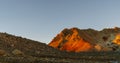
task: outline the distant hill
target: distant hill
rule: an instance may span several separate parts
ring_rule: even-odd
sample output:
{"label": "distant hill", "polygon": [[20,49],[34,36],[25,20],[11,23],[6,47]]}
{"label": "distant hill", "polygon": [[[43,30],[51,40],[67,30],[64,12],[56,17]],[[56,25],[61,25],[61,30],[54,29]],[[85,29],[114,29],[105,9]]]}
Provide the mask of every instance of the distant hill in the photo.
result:
{"label": "distant hill", "polygon": [[60,50],[62,50],[70,52],[78,52],[93,51],[120,51],[120,28],[116,27],[114,28],[106,28],[100,31],[99,31],[92,29],[81,29],[75,28],[67,29],[67,28],[60,32],[48,45]]}

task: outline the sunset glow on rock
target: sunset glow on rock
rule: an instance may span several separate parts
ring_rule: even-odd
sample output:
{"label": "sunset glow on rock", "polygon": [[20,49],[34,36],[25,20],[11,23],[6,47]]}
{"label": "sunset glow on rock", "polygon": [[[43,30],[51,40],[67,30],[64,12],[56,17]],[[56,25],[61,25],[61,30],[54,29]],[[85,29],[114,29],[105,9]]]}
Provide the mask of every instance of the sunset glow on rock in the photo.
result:
{"label": "sunset glow on rock", "polygon": [[119,35],[118,33],[113,41],[114,43],[120,45],[120,32]]}
{"label": "sunset glow on rock", "polygon": [[84,41],[84,40],[81,39],[80,41],[71,42],[67,42],[62,46],[63,47],[59,49],[61,50],[72,51],[76,52],[85,51],[89,51],[92,47],[90,43],[89,45],[89,43]]}
{"label": "sunset glow on rock", "polygon": [[116,49],[120,47],[117,45],[120,45],[120,33],[119,35],[120,31],[120,28],[113,28],[103,29],[102,31],[98,31],[91,29],[83,29],[83,30],[76,28],[73,28],[69,29],[65,29],[54,38],[48,45],[60,50],[64,51],[73,52],[79,52],[94,51],[114,51],[119,49]]}

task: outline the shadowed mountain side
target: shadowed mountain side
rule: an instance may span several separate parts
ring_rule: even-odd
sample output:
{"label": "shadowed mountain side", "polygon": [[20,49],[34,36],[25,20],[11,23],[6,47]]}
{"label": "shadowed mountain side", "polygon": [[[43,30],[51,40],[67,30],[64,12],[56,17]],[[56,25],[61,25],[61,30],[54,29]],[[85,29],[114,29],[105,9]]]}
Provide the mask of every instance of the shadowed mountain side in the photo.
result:
{"label": "shadowed mountain side", "polygon": [[0,55],[3,56],[35,56],[48,55],[48,54],[51,55],[59,54],[58,50],[55,49],[51,47],[46,45],[47,44],[42,43],[32,40],[20,37],[19,37],[5,33],[0,33]]}

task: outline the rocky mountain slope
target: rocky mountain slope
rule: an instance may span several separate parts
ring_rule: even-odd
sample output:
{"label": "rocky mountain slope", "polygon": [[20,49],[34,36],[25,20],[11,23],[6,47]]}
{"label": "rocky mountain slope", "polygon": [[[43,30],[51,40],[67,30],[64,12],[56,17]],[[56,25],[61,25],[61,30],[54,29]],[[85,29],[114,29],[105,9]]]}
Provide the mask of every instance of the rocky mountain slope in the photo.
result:
{"label": "rocky mountain slope", "polygon": [[[52,47],[49,46],[43,43],[36,41],[20,37],[12,35],[5,33],[0,33],[0,63],[111,63],[115,62],[120,63],[120,53],[119,51],[113,52],[82,52],[78,53],[72,52],[61,51]],[[85,44],[89,45],[87,44],[91,45],[92,44],[86,43]],[[117,36],[116,40],[118,38]],[[117,43],[115,39],[116,44]]]}
{"label": "rocky mountain slope", "polygon": [[55,48],[49,46],[46,44],[36,41],[25,38],[20,37],[16,36],[6,33],[0,33],[0,63],[47,63],[51,62],[56,63],[63,62],[62,59],[58,59],[61,58],[65,59],[63,58],[66,56],[68,57],[69,55],[67,53],[59,51],[60,50],[54,49]]}
{"label": "rocky mountain slope", "polygon": [[91,29],[81,29],[75,28],[67,29],[67,28],[65,29],[56,36],[49,44],[49,46],[51,46],[57,49],[62,50],[68,51],[71,52],[77,52],[92,51],[120,51],[120,28],[116,27],[114,28],[107,28],[100,31],[95,30]]}
{"label": "rocky mountain slope", "polygon": [[60,54],[57,52],[59,51],[51,47],[46,45],[46,44],[36,41],[24,38],[12,35],[5,33],[0,33],[0,56],[23,56],[21,57],[25,56],[23,57],[28,56],[36,56],[47,55],[47,54],[51,55],[55,55],[56,53]]}

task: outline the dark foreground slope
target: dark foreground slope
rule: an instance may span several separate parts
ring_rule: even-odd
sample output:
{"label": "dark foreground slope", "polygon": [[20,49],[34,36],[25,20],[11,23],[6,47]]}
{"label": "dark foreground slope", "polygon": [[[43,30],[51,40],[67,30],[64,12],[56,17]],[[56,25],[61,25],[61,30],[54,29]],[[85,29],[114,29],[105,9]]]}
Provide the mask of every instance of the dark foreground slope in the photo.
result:
{"label": "dark foreground slope", "polygon": [[46,44],[31,40],[25,38],[19,37],[5,33],[0,33],[0,63],[113,63],[117,62],[115,63],[120,63],[120,52],[84,52],[78,53],[70,52],[68,53],[64,51],[60,51],[55,49],[51,47],[46,45]]}
{"label": "dark foreground slope", "polygon": [[53,49],[53,48],[46,45],[47,44],[42,43],[32,40],[20,37],[15,36],[5,33],[0,33],[0,52],[1,54],[0,55],[3,56],[38,56],[42,55],[46,54],[44,55],[51,54],[52,55],[58,53],[56,49]]}

